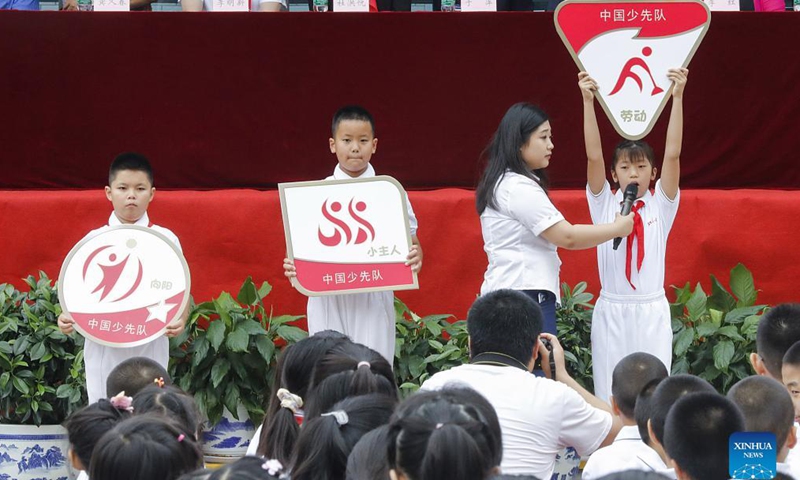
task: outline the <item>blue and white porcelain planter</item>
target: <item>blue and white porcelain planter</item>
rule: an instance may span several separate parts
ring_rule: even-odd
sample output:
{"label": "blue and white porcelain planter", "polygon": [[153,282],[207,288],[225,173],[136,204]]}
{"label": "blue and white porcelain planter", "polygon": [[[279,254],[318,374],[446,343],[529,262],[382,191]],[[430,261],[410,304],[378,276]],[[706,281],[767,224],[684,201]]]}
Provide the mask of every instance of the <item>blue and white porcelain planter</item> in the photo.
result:
{"label": "blue and white porcelain planter", "polygon": [[71,480],[75,478],[69,465],[67,454],[69,446],[66,429],[58,425],[37,427],[24,425],[9,425],[1,424],[0,429],[0,480]]}
{"label": "blue and white porcelain planter", "polygon": [[224,410],[222,420],[212,428],[203,434],[203,449],[206,462],[215,463],[228,463],[244,456],[255,432],[255,427],[249,417],[245,408],[240,405],[237,412],[239,420],[235,419],[227,409]]}

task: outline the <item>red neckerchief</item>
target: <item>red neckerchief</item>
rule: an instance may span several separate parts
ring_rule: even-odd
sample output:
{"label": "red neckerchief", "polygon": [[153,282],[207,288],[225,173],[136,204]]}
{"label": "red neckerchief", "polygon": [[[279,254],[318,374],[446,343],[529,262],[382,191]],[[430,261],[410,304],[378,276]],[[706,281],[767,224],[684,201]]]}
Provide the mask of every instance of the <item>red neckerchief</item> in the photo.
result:
{"label": "red neckerchief", "polygon": [[641,200],[637,200],[630,211],[634,214],[634,225],[633,230],[627,238],[626,267],[626,278],[633,289],[636,290],[636,288],[631,281],[632,246],[635,239],[637,246],[637,272],[640,271],[644,257],[644,231],[643,222],[638,210],[644,207],[645,203]]}

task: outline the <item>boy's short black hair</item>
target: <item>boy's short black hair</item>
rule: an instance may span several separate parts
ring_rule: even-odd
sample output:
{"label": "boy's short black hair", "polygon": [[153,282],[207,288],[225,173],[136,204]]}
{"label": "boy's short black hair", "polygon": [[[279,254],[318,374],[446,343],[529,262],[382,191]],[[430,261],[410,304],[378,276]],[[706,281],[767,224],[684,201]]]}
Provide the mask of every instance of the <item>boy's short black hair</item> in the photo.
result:
{"label": "boy's short black hair", "polygon": [[630,419],[634,419],[634,409],[638,395],[644,386],[653,380],[666,378],[668,374],[666,367],[661,360],[651,354],[643,352],[635,352],[623,358],[614,368],[612,376],[612,394],[615,402],[622,415]]}
{"label": "boy's short black hair", "polygon": [[744,418],[735,404],[719,393],[691,393],[678,400],[670,410],[665,422],[665,451],[688,476],[695,480],[729,480],[729,450],[728,441],[731,434],[741,431],[745,426]]}
{"label": "boy's short black hair", "polygon": [[775,434],[779,450],[782,448],[794,423],[794,407],[790,394],[784,386],[774,379],[763,376],[751,376],[740,381],[734,385],[726,396],[737,406],[744,416],[746,432],[770,432]]}
{"label": "boy's short black hair", "polygon": [[148,159],[144,155],[133,152],[123,152],[116,156],[113,160],[110,167],[108,185],[111,185],[119,172],[125,170],[139,171],[146,174],[151,186],[155,186],[152,168]]}
{"label": "boy's short black hair", "polygon": [[717,393],[713,386],[705,380],[699,377],[687,374],[680,374],[668,377],[661,382],[655,390],[650,402],[650,424],[655,438],[660,444],[664,445],[664,435],[665,423],[668,413],[677,400],[686,395],[693,393]]}
{"label": "boy's short black hair", "polygon": [[782,378],[781,371],[783,358],[788,349],[795,343],[800,341],[800,303],[785,303],[772,308],[761,317],[758,326],[756,342],[758,355],[762,358],[765,367],[772,377],[779,380]]}
{"label": "boy's short black hair", "polygon": [[653,394],[658,385],[664,379],[654,379],[642,388],[636,400],[634,412],[634,416],[641,439],[648,446],[652,446],[651,440],[649,434],[647,425],[651,415],[652,411],[651,403]]}
{"label": "boy's short black hair", "polygon": [[783,358],[782,363],[784,365],[788,365],[796,367],[800,367],[800,341],[793,344],[787,351]]}
{"label": "boy's short black hair", "polygon": [[515,290],[501,289],[480,296],[472,305],[467,316],[467,328],[470,339],[470,353],[472,357],[482,353],[495,352],[510,356],[526,365],[530,362],[543,325],[543,314],[538,304],[524,293]]}
{"label": "boy's short black hair", "polygon": [[170,385],[172,382],[165,368],[157,362],[147,357],[132,357],[122,362],[113,369],[109,375],[106,384],[106,392],[108,399],[123,391],[125,392],[127,396],[133,397],[140,391],[146,387],[162,382],[156,382],[160,379],[166,385]]}
{"label": "boy's short black hair", "polygon": [[375,122],[373,116],[363,107],[356,105],[349,105],[342,107],[334,114],[332,122],[332,137],[335,138],[339,124],[343,121],[352,120],[367,122],[369,123],[372,130],[373,137],[376,136]]}

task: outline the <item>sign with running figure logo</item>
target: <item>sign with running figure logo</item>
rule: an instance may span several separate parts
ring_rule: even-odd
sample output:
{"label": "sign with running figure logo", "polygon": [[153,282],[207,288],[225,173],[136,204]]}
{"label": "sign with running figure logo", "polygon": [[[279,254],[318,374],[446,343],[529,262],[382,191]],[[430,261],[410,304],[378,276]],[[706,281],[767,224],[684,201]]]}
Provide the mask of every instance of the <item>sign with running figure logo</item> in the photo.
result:
{"label": "sign with running figure logo", "polygon": [[79,333],[95,342],[112,347],[130,347],[145,344],[161,336],[172,321],[176,320],[189,304],[190,276],[188,266],[181,252],[168,238],[152,229],[133,225],[106,227],[95,235],[86,237],[73,247],[62,265],[58,285],[59,300],[64,312],[71,316]]}
{"label": "sign with running figure logo", "polygon": [[418,289],[417,276],[405,262],[412,245],[410,234],[406,192],[396,180],[386,175],[362,179],[301,182],[279,184],[279,189],[288,256],[294,263],[297,275],[291,283],[305,295],[314,296],[374,291]]}
{"label": "sign with running figure logo", "polygon": [[597,99],[620,135],[631,140],[641,139],[649,133],[667,103],[672,90],[672,83],[667,77],[668,69],[687,67],[709,27],[711,16],[708,8],[701,0],[618,1],[568,0],[558,5],[555,14],[555,28],[581,71],[586,71],[598,84]]}

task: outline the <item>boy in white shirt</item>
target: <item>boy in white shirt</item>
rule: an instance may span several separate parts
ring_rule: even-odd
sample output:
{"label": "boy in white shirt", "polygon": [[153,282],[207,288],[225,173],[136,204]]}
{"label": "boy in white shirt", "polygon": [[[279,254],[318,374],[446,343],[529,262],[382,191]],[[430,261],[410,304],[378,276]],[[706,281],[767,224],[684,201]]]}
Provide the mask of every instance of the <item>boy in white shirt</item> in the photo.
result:
{"label": "boy in white shirt", "polygon": [[[154,199],[155,191],[152,169],[147,158],[139,153],[126,152],[119,155],[112,161],[109,172],[109,182],[105,189],[106,198],[112,203],[113,209],[108,221],[108,225],[92,231],[84,238],[95,236],[110,226],[125,225],[134,225],[151,228],[167,237],[180,250],[180,242],[173,232],[165,228],[151,224],[147,212],[150,202]],[[111,371],[122,362],[133,357],[150,357],[166,369],[169,357],[169,343],[167,337],[177,336],[183,331],[189,311],[185,309],[177,319],[167,326],[165,335],[144,345],[126,348],[114,348],[99,344],[87,338],[84,345],[84,360],[89,405],[95,403],[106,395],[106,381]],[[74,320],[66,314],[61,314],[58,320],[58,325],[63,334],[71,334],[74,330]]]}
{"label": "boy in white shirt", "polygon": [[[353,341],[370,347],[383,355],[391,365],[394,361],[395,341],[395,323],[394,294],[390,291],[309,297],[307,311],[309,335],[325,330],[334,330],[349,336]],[[377,148],[378,140],[375,134],[375,123],[371,114],[363,107],[352,105],[340,108],[334,115],[332,123],[332,136],[329,140],[330,152],[336,155],[338,163],[333,172],[326,180],[375,177],[375,171],[369,161]],[[422,266],[423,254],[417,236],[417,221],[410,203],[406,201],[412,244],[405,264],[415,272],[419,272]],[[286,257],[284,261],[284,272],[287,277],[296,277],[296,270],[292,261]]]}
{"label": "boy in white shirt", "polygon": [[612,390],[611,405],[613,413],[621,419],[623,426],[613,443],[594,452],[588,460],[583,471],[581,478],[585,480],[597,479],[611,473],[629,470],[652,470],[651,465],[657,464],[658,453],[644,443],[640,436],[634,414],[637,398],[642,389],[653,381],[659,381],[667,377],[668,373],[663,363],[655,356],[642,352],[637,352],[624,357],[615,367],[612,378]]}

